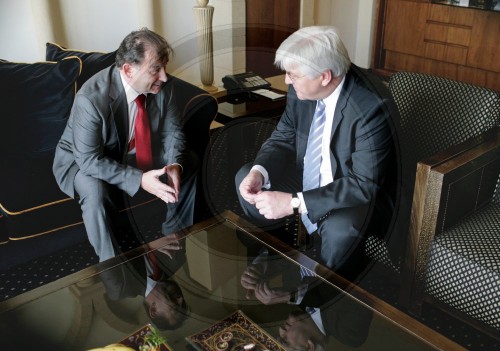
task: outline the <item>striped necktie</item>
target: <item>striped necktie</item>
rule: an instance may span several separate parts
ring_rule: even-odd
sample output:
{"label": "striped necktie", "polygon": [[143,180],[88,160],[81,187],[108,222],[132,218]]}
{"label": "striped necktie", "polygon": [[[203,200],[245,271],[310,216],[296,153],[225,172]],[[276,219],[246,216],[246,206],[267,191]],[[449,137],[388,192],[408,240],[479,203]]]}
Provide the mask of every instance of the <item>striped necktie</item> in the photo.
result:
{"label": "striped necktie", "polygon": [[[318,100],[309,135],[304,161],[303,184],[303,191],[318,188],[320,184],[320,168],[322,157],[322,146],[323,132],[326,118],[325,109],[325,104],[322,100]],[[306,214],[301,214],[302,221],[309,234],[313,233],[317,228],[316,223],[312,223]]]}

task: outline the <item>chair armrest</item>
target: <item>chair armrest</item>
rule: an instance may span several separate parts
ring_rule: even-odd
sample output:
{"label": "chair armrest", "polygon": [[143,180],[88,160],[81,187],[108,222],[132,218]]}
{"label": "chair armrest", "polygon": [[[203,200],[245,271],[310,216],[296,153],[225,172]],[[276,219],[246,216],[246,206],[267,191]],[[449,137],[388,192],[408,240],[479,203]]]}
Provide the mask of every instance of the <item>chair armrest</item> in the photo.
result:
{"label": "chair armrest", "polygon": [[416,314],[420,312],[425,283],[427,266],[431,244],[435,236],[490,201],[493,195],[499,178],[500,162],[500,127],[494,127],[483,134],[440,152],[418,163],[416,173],[407,249],[402,269],[402,282],[400,302],[412,312]]}

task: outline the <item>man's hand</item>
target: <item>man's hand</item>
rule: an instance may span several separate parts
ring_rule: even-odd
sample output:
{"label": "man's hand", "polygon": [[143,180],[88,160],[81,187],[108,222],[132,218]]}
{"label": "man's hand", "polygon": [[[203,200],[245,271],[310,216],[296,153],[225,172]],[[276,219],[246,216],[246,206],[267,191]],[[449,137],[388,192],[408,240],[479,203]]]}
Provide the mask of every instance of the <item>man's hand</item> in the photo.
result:
{"label": "man's hand", "polygon": [[255,195],[262,193],[263,179],[262,174],[258,171],[252,170],[243,180],[240,184],[239,189],[240,193],[244,200],[251,204],[255,204]]}
{"label": "man's hand", "polygon": [[173,259],[173,255],[178,251],[182,249],[182,246],[179,240],[179,236],[177,233],[173,233],[163,237],[159,240],[161,242],[161,246],[158,248],[156,248],[156,250],[162,253],[167,255],[170,259]]}
{"label": "man's hand", "polygon": [[247,291],[246,299],[250,299],[253,291],[254,291],[258,283],[262,280],[263,276],[263,272],[259,268],[259,266],[251,265],[246,268],[240,279],[241,284]]}
{"label": "man's hand", "polygon": [[[180,188],[180,166],[176,165],[170,165],[157,170],[153,170],[143,173],[141,181],[141,187],[146,191],[158,197],[166,203],[174,203],[178,201],[178,199]],[[167,175],[167,185],[159,179],[162,175]]]}
{"label": "man's hand", "polygon": [[175,203],[176,201],[177,203],[180,192],[181,177],[181,173],[182,171],[180,166],[176,164],[172,164],[174,165],[169,165],[165,167],[167,176],[167,184],[175,190]]}
{"label": "man's hand", "polygon": [[254,292],[256,297],[259,301],[265,305],[268,305],[280,303],[287,303],[290,299],[290,294],[288,291],[284,291],[279,289],[274,289],[270,288],[266,282],[260,282],[255,288]]}
{"label": "man's hand", "polygon": [[254,199],[256,207],[263,216],[268,219],[278,219],[293,214],[293,209],[291,205],[292,194],[288,193],[281,192],[275,191],[264,191],[255,195]]}

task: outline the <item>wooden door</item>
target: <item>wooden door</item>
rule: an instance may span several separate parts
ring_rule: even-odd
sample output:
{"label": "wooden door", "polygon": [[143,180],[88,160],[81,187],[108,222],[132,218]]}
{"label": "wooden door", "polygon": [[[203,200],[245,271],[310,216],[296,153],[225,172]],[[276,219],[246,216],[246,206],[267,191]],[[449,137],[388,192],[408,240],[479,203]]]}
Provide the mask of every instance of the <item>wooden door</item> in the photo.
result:
{"label": "wooden door", "polygon": [[299,28],[300,18],[300,0],[246,0],[246,67],[247,71],[252,71],[264,77],[267,77],[284,73],[274,66],[274,59],[276,50],[283,40]]}

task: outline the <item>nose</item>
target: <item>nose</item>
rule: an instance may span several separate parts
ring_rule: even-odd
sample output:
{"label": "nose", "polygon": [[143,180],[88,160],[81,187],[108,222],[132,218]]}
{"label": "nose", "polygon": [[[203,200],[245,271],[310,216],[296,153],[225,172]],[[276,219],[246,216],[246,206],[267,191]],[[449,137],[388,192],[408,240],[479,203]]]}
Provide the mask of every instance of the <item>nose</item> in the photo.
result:
{"label": "nose", "polygon": [[293,83],[288,74],[286,72],[285,74],[285,84],[289,85],[292,84],[293,84]]}
{"label": "nose", "polygon": [[160,73],[159,80],[165,83],[167,80],[167,76],[166,72],[164,68],[163,67],[160,71]]}
{"label": "nose", "polygon": [[279,333],[280,338],[285,338],[286,332],[286,331],[283,326],[280,326],[278,331]]}

